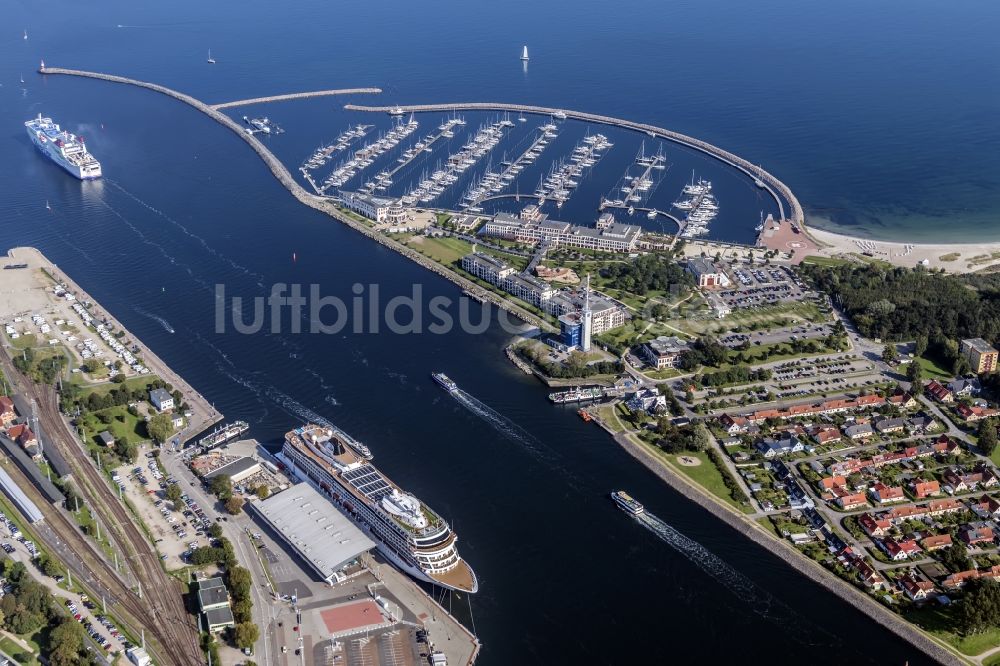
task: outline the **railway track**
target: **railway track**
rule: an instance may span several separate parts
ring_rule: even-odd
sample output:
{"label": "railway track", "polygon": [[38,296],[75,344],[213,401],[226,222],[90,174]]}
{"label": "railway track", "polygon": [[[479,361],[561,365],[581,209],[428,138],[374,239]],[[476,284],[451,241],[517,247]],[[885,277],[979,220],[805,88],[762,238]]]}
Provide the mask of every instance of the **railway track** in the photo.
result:
{"label": "railway track", "polygon": [[78,552],[91,552],[97,565],[89,573],[105,583],[121,605],[159,644],[160,663],[192,665],[204,663],[203,653],[198,645],[196,624],[185,608],[178,584],[163,569],[155,550],[127,509],[113,493],[101,473],[93,464],[59,411],[57,394],[51,388],[36,386],[15,370],[4,353],[3,362],[5,374],[16,383],[25,395],[35,400],[38,411],[37,416],[44,424],[50,445],[56,446],[65,457],[72,468],[79,494],[89,501],[117,542],[139,585],[135,592],[113,573],[109,574],[111,567],[97,555],[74,523],[60,511],[42,500],[49,510],[45,512],[54,531]]}

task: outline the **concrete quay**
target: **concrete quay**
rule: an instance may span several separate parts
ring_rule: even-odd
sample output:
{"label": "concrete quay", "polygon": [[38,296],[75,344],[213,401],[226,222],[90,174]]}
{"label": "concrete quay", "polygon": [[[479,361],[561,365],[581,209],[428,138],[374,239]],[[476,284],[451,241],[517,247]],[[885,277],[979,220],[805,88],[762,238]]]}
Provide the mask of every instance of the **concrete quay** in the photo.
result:
{"label": "concrete quay", "polygon": [[[354,219],[339,209],[332,199],[312,194],[296,182],[290,172],[266,146],[254,136],[247,133],[241,125],[213,107],[193,97],[160,85],[108,74],[60,68],[46,67],[38,69],[40,74],[47,75],[64,75],[90,78],[145,88],[173,98],[197,109],[231,130],[250,145],[282,185],[303,204],[322,212],[384,246],[406,257],[466,290],[478,292],[482,291],[477,283],[463,277],[391,238]],[[556,330],[554,326],[527,310],[489,291],[484,291],[483,298],[499,308],[508,312],[528,324],[550,331]]]}
{"label": "concrete quay", "polygon": [[183,441],[222,420],[223,415],[215,409],[210,402],[176,373],[122,324],[64,272],[51,262],[37,248],[25,247],[10,249],[8,256],[17,263],[27,263],[29,267],[42,269],[55,281],[66,285],[68,291],[74,295],[79,302],[92,303],[91,315],[96,319],[106,319],[116,328],[125,332],[130,342],[138,347],[143,361],[151,373],[159,377],[181,392],[194,414],[184,429],[175,435]]}

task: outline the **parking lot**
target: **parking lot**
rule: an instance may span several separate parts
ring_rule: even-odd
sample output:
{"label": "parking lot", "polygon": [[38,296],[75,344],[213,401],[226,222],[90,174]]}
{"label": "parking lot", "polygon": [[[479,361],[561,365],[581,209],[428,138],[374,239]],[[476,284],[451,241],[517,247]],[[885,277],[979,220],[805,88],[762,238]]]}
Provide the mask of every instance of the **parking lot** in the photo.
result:
{"label": "parking lot", "polygon": [[785,267],[767,266],[756,267],[752,266],[732,267],[733,289],[719,291],[718,295],[728,305],[733,308],[750,308],[809,298],[814,295],[790,268]]}
{"label": "parking lot", "polygon": [[187,565],[186,557],[192,548],[209,544],[206,530],[209,523],[201,508],[182,497],[176,508],[165,496],[165,489],[173,479],[163,477],[158,467],[156,458],[141,454],[138,463],[120,467],[114,473],[113,479],[119,486],[122,492],[139,512],[143,521],[153,536],[156,547],[167,569],[176,569]]}
{"label": "parking lot", "polygon": [[[15,524],[4,513],[0,511],[0,546],[9,557],[24,564],[31,573],[32,577],[44,585],[56,601],[61,604],[72,617],[82,625],[94,643],[88,649],[102,649],[111,656],[132,646],[109,618],[101,614],[100,606],[85,595],[78,595],[59,586],[63,581],[62,575],[53,578],[46,575],[35,565],[34,560],[38,553],[37,547],[22,535]],[[5,580],[0,585],[0,598],[10,590]]]}
{"label": "parking lot", "polygon": [[814,324],[806,323],[798,325],[748,333],[732,333],[719,339],[720,343],[732,348],[735,348],[748,343],[752,345],[768,345],[784,343],[800,340],[818,339],[827,337],[833,330],[829,324]]}

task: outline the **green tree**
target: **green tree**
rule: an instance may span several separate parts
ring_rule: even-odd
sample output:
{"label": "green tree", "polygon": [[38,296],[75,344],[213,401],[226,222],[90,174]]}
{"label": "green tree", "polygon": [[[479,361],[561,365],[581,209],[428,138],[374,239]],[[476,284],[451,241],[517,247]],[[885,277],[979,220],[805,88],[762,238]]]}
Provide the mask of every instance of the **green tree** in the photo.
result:
{"label": "green tree", "polygon": [[882,357],[883,361],[890,365],[895,364],[898,359],[898,352],[894,344],[886,344],[882,353]]}
{"label": "green tree", "polygon": [[165,491],[165,497],[170,501],[176,505],[180,502],[182,493],[180,486],[176,482],[168,485]]}
{"label": "green tree", "polygon": [[226,501],[232,494],[232,483],[231,478],[227,475],[219,475],[212,478],[209,485],[209,490],[221,500]]}
{"label": "green tree", "polygon": [[256,487],[254,491],[257,496],[262,499],[266,499],[270,494],[270,489],[268,485],[264,484],[261,484]]}
{"label": "green tree", "polygon": [[225,502],[225,507],[228,513],[232,515],[238,515],[242,510],[244,500],[240,497],[232,494]]}
{"label": "green tree", "polygon": [[242,649],[252,647],[259,637],[259,630],[257,626],[250,622],[246,622],[235,625],[234,640],[237,646]]}
{"label": "green tree", "polygon": [[973,568],[973,564],[968,555],[966,548],[961,542],[955,541],[953,545],[941,552],[941,561],[943,565],[953,572],[966,571]]}
{"label": "green tree", "polygon": [[52,630],[49,636],[48,660],[52,666],[75,666],[82,663],[81,657],[84,647],[84,631],[82,625],[69,618],[65,618]]}
{"label": "green tree", "polygon": [[[909,363],[906,373],[907,379],[913,384],[918,384],[921,382],[923,375],[923,367],[915,357],[914,360]],[[916,387],[913,392],[919,391],[919,387]]]}
{"label": "green tree", "polygon": [[220,539],[223,535],[223,529],[221,525],[217,523],[213,523],[209,529],[209,533],[212,538],[216,539]]}
{"label": "green tree", "polygon": [[996,449],[998,444],[997,425],[996,420],[989,418],[980,422],[978,429],[978,438],[977,443],[982,454],[988,457],[991,456]]}
{"label": "green tree", "polygon": [[248,598],[244,599],[234,600],[232,604],[232,610],[236,623],[243,623],[252,621],[252,601]]}
{"label": "green tree", "polygon": [[147,424],[147,430],[150,437],[157,442],[163,444],[173,433],[173,428],[171,420],[171,415],[167,413],[161,413],[153,416]]}
{"label": "green tree", "polygon": [[990,579],[974,579],[967,583],[964,597],[959,606],[957,614],[957,623],[961,631],[967,635],[980,633],[991,627],[1000,625],[1000,585]]}
{"label": "green tree", "polygon": [[920,334],[916,336],[915,344],[914,357],[921,357],[927,351],[928,345],[928,336],[925,334]]}

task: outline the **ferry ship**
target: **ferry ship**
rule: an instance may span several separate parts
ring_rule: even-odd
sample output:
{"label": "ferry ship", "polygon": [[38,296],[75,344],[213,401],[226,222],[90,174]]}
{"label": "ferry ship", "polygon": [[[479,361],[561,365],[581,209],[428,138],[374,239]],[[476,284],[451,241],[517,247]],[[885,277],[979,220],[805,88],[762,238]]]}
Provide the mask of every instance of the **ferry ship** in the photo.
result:
{"label": "ferry ship", "polygon": [[645,512],[642,504],[637,501],[624,491],[615,491],[611,493],[611,497],[622,510],[632,515],[639,515]]}
{"label": "ferry ship", "polygon": [[219,426],[210,433],[198,441],[198,446],[207,449],[213,448],[231,440],[244,433],[249,429],[249,425],[244,421],[237,421],[232,423]]}
{"label": "ferry ship", "polygon": [[335,434],[334,430],[313,424],[307,424],[286,433],[282,450],[276,456],[293,476],[306,481],[326,496],[377,543],[380,553],[414,578],[453,590],[472,593],[478,591],[478,581],[472,569],[459,555],[456,548],[457,537],[446,521],[415,497],[399,488],[370,463],[362,459]]}
{"label": "ferry ship", "polygon": [[82,138],[62,129],[49,118],[43,118],[40,113],[37,118],[25,122],[27,133],[37,148],[54,162],[72,175],[81,180],[96,179],[102,176],[101,164],[88,150]]}
{"label": "ferry ship", "polygon": [[435,372],[437,373],[432,373],[432,378],[441,386],[451,393],[458,391],[458,387],[456,383],[443,373]]}

